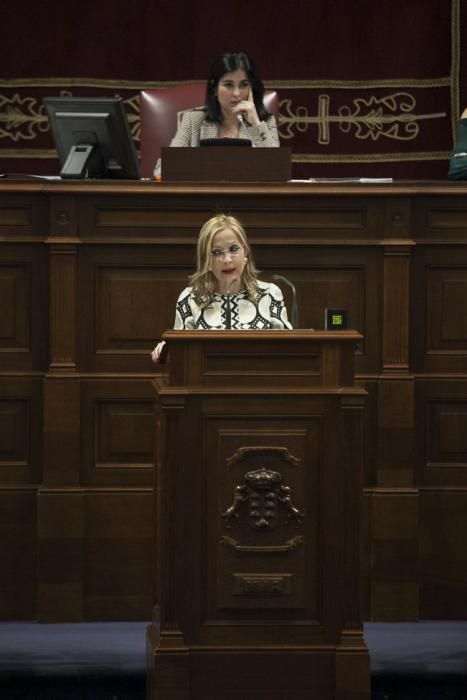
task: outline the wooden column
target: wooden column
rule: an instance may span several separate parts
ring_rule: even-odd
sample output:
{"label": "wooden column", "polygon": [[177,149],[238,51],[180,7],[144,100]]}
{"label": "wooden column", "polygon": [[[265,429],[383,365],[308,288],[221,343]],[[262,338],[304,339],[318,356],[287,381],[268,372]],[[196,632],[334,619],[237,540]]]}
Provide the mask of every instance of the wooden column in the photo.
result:
{"label": "wooden column", "polygon": [[76,203],[72,197],[51,198],[50,208],[49,255],[49,308],[50,312],[49,365],[44,384],[44,470],[42,486],[39,491],[38,514],[38,618],[43,621],[78,620],[83,619],[83,584],[84,498],[80,485],[80,415],[81,407],[79,378],[77,374],[76,350],[77,304],[77,255],[78,251]]}
{"label": "wooden column", "polygon": [[414,379],[410,371],[409,337],[411,306],[411,255],[414,243],[411,239],[410,221],[411,211],[408,201],[390,200],[386,208],[383,274],[382,373],[378,382],[377,411],[378,431],[376,483],[372,489],[372,503],[370,511],[371,533],[371,564],[372,578],[370,612],[372,618],[383,620],[418,619],[417,545],[418,521],[417,507],[418,501],[414,475]]}

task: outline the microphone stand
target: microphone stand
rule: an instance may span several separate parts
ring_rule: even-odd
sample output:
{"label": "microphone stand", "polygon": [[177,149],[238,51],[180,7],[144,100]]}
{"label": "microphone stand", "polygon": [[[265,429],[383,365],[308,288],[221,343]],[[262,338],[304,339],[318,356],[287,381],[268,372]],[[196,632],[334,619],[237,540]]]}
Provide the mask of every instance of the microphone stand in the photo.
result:
{"label": "microphone stand", "polygon": [[292,294],[291,322],[293,328],[298,328],[298,308],[296,294],[296,290],[294,284],[290,280],[285,277],[281,275],[273,275],[273,280],[279,280],[283,281],[286,285],[290,287]]}

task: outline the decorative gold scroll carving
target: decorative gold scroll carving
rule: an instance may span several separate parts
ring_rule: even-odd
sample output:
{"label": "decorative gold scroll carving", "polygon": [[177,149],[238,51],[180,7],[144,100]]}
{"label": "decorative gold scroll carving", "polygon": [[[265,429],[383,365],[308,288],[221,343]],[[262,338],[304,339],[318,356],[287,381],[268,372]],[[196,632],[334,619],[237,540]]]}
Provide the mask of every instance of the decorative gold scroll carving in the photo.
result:
{"label": "decorative gold scroll carving", "polygon": [[327,145],[331,140],[331,126],[336,124],[343,133],[353,134],[355,139],[376,141],[381,138],[403,141],[413,140],[419,135],[421,121],[431,119],[442,119],[447,116],[447,112],[416,113],[416,98],[408,92],[399,91],[382,97],[375,96],[354,98],[349,104],[340,106],[334,115],[331,110],[331,97],[328,93],[319,95],[316,116],[310,116],[307,107],[297,106],[295,110],[291,99],[285,99],[280,102],[279,132],[282,139],[292,139],[296,132],[306,132],[310,126],[318,126],[318,144]]}

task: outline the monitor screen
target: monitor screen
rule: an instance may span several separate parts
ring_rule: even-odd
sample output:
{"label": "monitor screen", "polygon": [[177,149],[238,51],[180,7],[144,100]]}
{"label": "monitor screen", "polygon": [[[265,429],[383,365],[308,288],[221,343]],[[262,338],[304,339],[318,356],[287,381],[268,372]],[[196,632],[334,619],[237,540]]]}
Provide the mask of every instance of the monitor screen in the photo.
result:
{"label": "monitor screen", "polygon": [[52,134],[61,165],[61,178],[103,178],[140,179],[139,163],[121,98],[115,97],[45,97],[44,101]]}

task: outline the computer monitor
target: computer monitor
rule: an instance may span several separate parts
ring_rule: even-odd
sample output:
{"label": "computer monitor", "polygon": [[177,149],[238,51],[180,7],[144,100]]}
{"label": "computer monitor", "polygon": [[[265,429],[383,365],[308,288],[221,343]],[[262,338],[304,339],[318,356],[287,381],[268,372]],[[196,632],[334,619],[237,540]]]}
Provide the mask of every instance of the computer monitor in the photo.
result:
{"label": "computer monitor", "polygon": [[45,105],[51,130],[61,165],[61,178],[103,178],[140,179],[140,167],[121,98],[117,97],[47,97],[43,99]]}

